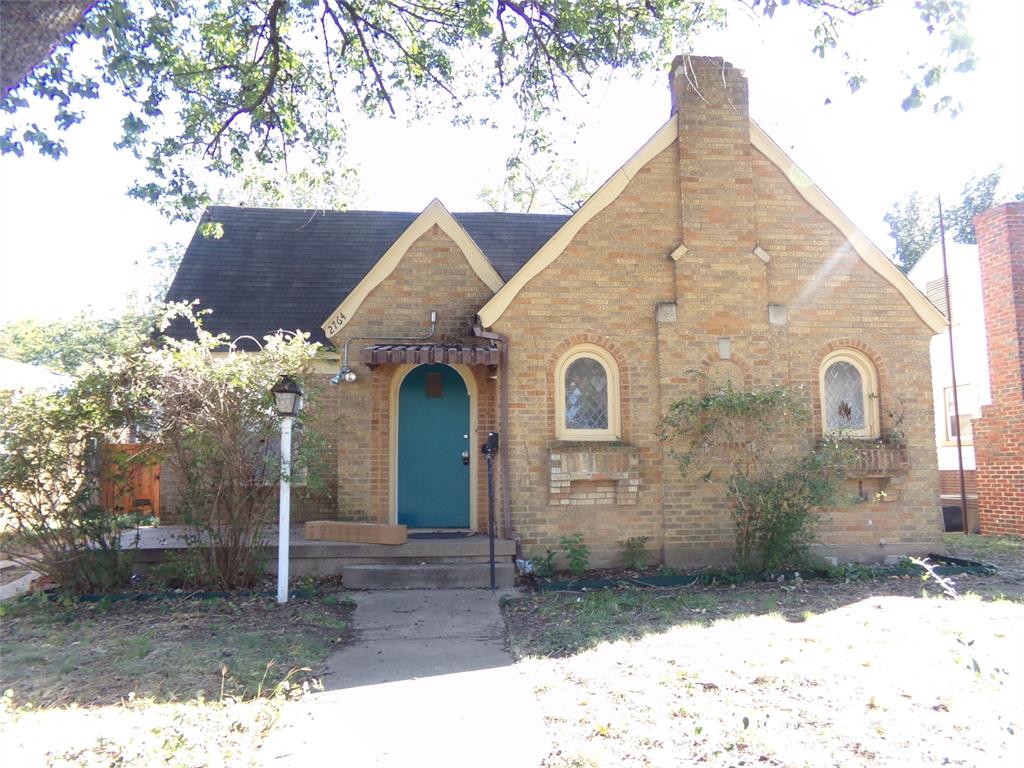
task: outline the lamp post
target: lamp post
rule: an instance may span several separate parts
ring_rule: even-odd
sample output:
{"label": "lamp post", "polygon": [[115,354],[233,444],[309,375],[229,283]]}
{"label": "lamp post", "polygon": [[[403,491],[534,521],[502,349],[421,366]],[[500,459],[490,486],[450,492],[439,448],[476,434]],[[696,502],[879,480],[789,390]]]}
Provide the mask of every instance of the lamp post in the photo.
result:
{"label": "lamp post", "polygon": [[291,438],[293,420],[302,408],[302,391],[297,382],[290,376],[283,376],[272,389],[275,399],[278,413],[281,418],[281,443],[280,447],[281,467],[279,506],[278,579],[277,603],[283,603],[288,601],[290,502]]}

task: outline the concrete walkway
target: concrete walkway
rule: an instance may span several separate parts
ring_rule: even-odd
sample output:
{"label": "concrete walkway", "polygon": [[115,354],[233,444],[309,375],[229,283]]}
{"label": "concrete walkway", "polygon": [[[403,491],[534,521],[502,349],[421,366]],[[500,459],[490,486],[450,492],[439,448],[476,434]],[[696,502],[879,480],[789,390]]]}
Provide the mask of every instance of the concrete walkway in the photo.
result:
{"label": "concrete walkway", "polygon": [[[30,570],[18,578],[1,585],[0,586],[0,602],[6,601],[12,599],[28,592],[34,581],[40,578],[40,574]],[[0,560],[0,572],[16,568],[21,567],[21,563],[4,560]]]}
{"label": "concrete walkway", "polygon": [[530,686],[503,647],[503,621],[498,604],[501,594],[483,590],[410,590],[354,593],[356,639],[331,657],[324,691],[285,707],[280,723],[265,743],[261,753],[265,766],[335,765],[356,766],[424,766],[510,768],[534,768],[548,755],[550,745]]}

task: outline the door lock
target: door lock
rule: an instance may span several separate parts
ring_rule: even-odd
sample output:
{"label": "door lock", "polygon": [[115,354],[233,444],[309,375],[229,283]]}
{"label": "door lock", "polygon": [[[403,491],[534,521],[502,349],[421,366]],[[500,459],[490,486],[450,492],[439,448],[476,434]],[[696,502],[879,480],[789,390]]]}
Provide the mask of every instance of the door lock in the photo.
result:
{"label": "door lock", "polygon": [[470,462],[470,454],[468,450],[464,450],[461,455],[462,461],[463,464],[468,466]]}

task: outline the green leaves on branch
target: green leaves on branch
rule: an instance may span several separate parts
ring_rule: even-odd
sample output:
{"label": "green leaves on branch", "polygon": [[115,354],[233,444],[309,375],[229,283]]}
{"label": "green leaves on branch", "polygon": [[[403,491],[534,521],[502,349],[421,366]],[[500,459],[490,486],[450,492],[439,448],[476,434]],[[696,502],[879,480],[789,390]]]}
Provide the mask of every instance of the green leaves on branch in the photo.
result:
{"label": "green leaves on branch", "polygon": [[11,322],[0,327],[0,356],[27,363],[41,365],[63,373],[72,374],[81,367],[94,361],[141,348],[152,328],[154,317],[151,312],[132,310],[119,317],[102,318],[83,312],[71,318],[45,322],[32,318]]}
{"label": "green leaves on branch", "polygon": [[[106,0],[91,7],[77,31],[0,103],[2,110],[14,114],[28,105],[28,94],[55,104],[54,128],[12,123],[0,131],[0,152],[22,155],[29,145],[54,158],[67,152],[60,132],[82,120],[81,102],[98,96],[102,84],[121,94],[128,103],[117,145],[144,160],[146,172],[129,194],[158,206],[171,218],[190,218],[211,200],[207,175],[238,175],[256,164],[285,166],[290,154],[321,170],[335,169],[344,152],[345,120],[355,113],[420,116],[444,109],[456,123],[490,122],[490,108],[479,101],[510,93],[524,120],[519,139],[528,152],[542,152],[549,142],[541,123],[565,91],[586,92],[590,79],[601,69],[625,69],[638,73],[664,69],[673,53],[692,49],[693,37],[703,29],[724,24],[728,3],[696,0],[442,0],[428,4],[414,0],[261,0]],[[963,30],[963,0],[918,0],[919,14],[930,32],[944,37],[944,54],[958,70],[974,62]],[[881,6],[881,0],[794,0],[812,16],[814,50],[821,55],[838,45],[840,23]],[[940,81],[944,65],[936,65],[916,82],[909,102],[917,103]],[[766,20],[788,3],[777,0],[754,0]],[[850,86],[862,82],[853,73]]]}
{"label": "green leaves on branch", "polygon": [[[895,203],[883,218],[890,227],[890,235],[896,243],[892,258],[898,267],[906,274],[925,253],[939,241],[939,221],[937,201],[921,192],[913,192],[904,201]],[[975,216],[1008,199],[1024,201],[1024,190],[1019,190],[1014,193],[999,193],[1002,176],[1002,167],[1000,166],[983,176],[973,178],[964,184],[958,203],[945,208],[944,215],[947,234],[954,242],[972,244],[977,243],[973,220]]]}

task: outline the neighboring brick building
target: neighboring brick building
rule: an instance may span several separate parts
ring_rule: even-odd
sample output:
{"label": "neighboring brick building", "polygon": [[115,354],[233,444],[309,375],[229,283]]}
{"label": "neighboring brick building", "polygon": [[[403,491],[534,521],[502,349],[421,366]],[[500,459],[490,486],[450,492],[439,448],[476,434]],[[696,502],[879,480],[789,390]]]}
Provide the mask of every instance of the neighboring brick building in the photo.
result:
{"label": "neighboring brick building", "polygon": [[974,218],[980,260],[992,404],[982,407],[980,419],[974,421],[976,476],[981,532],[985,534],[1009,534],[1024,535],[1024,202],[1003,204]]}
{"label": "neighboring brick building", "polygon": [[[929,340],[945,326],[941,314],[749,118],[745,77],[722,59],[689,57],[673,64],[671,117],[646,144],[571,217],[483,213],[450,215],[437,200],[420,214],[213,209],[226,232],[220,240],[193,239],[168,298],[199,299],[214,311],[207,325],[234,336],[300,327],[344,350],[354,381],[324,389],[316,411],[319,428],[330,437],[338,469],[336,493],[325,504],[340,519],[406,523],[421,527],[486,529],[486,482],[480,445],[490,429],[502,433],[497,475],[501,530],[520,538],[525,555],[541,553],[565,534],[582,533],[597,566],[618,560],[623,539],[639,536],[669,565],[698,565],[730,557],[735,537],[731,515],[719,489],[680,473],[659,433],[671,401],[699,390],[702,371],[744,386],[788,385],[801,392],[815,415],[815,430],[802,441],[809,446],[822,431],[840,426],[864,438],[864,461],[849,489],[861,499],[831,513],[821,543],[840,556],[872,558],[927,550],[941,532],[930,391]],[[324,516],[323,502],[298,514]]]}

